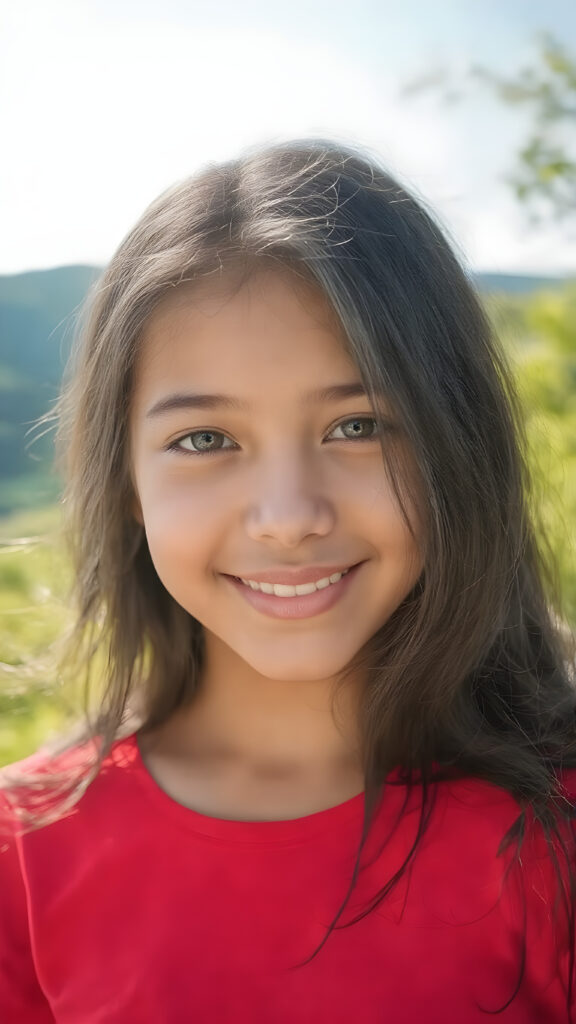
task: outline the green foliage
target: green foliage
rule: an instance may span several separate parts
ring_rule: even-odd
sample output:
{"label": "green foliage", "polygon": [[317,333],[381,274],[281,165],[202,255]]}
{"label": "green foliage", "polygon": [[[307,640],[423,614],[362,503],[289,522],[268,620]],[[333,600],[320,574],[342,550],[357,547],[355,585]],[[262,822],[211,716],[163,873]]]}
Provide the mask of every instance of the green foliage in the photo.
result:
{"label": "green foliage", "polygon": [[533,61],[511,77],[504,76],[485,66],[473,65],[462,75],[455,76],[444,68],[427,72],[404,85],[402,93],[406,99],[426,92],[437,92],[447,104],[464,103],[468,95],[477,95],[479,84],[489,90],[505,105],[528,110],[531,120],[528,135],[517,153],[515,170],[507,177],[507,181],[534,221],[545,219],[573,219],[576,213],[576,56],[549,34],[541,34],[536,40],[536,52]]}
{"label": "green foliage", "polygon": [[552,549],[558,569],[558,582],[563,614],[572,625],[576,625],[576,552],[574,534],[576,518],[576,283],[561,290],[540,293],[525,300],[510,299],[492,305],[492,316],[516,366],[520,396],[523,404],[529,448],[530,465],[534,483],[534,502],[545,540]]}
{"label": "green foliage", "polygon": [[539,37],[538,56],[533,64],[522,69],[512,78],[504,78],[483,67],[471,68],[471,75],[477,80],[487,83],[499,98],[508,105],[521,106],[530,109],[532,124],[529,136],[518,153],[518,168],[509,180],[519,199],[528,202],[537,220],[542,212],[551,214],[555,218],[573,217],[576,210],[576,150],[574,146],[576,123],[576,57],[551,36],[544,34]]}
{"label": "green foliage", "polygon": [[27,755],[72,720],[76,696],[71,689],[60,686],[57,665],[57,646],[70,622],[70,612],[66,604],[69,578],[58,540],[58,508],[53,507],[3,521],[0,531],[0,765]]}

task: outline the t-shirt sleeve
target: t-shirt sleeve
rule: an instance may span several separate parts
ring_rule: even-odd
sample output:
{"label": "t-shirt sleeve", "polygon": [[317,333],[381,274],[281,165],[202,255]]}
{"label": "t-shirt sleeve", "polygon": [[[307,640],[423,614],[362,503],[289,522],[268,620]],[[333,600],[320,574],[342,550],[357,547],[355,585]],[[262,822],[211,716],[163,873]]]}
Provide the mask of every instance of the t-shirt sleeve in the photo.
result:
{"label": "t-shirt sleeve", "polygon": [[55,1018],[44,995],[36,973],[30,937],[25,887],[22,875],[16,840],[13,834],[7,805],[0,793],[0,1021],[12,1024],[55,1024]]}

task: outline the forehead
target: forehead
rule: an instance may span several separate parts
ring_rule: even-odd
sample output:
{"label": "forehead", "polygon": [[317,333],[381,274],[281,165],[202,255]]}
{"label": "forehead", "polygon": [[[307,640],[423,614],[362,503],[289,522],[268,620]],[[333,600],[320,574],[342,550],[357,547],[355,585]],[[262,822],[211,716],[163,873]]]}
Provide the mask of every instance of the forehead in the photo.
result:
{"label": "forehead", "polygon": [[231,389],[280,385],[285,389],[294,381],[307,381],[312,376],[355,372],[344,334],[331,307],[319,288],[289,272],[267,269],[253,273],[246,279],[225,275],[180,287],[163,299],[152,315],[143,334],[136,369],[136,392],[179,383],[178,377],[194,377],[214,384],[226,381]]}

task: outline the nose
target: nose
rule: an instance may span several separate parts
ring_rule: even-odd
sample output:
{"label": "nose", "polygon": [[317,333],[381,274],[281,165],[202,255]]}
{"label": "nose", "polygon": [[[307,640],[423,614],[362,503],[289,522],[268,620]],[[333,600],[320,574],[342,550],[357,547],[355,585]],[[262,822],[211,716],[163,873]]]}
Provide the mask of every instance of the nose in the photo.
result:
{"label": "nose", "polygon": [[334,504],[326,493],[326,489],[314,467],[300,458],[294,457],[288,459],[276,458],[273,463],[269,462],[259,470],[246,518],[246,530],[251,539],[261,542],[275,542],[277,546],[289,548],[297,547],[309,536],[326,536],[333,530],[335,519]]}

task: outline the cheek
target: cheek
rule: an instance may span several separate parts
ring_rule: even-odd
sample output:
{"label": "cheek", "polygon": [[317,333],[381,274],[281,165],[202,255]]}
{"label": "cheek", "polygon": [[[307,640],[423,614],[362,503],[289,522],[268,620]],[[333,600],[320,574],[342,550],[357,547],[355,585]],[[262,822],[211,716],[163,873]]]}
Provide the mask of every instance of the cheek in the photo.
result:
{"label": "cheek", "polygon": [[[365,528],[372,538],[380,538],[380,546],[414,545],[414,540],[410,528],[401,508],[392,484],[386,479],[381,478],[376,484],[356,493],[357,508],[365,524]],[[411,501],[405,499],[406,511],[415,537],[419,538],[420,530]]]}
{"label": "cheek", "polygon": [[185,471],[186,467],[177,467],[173,472],[155,471],[153,467],[147,472],[143,472],[138,480],[138,492],[144,525],[152,531],[157,532],[165,530],[185,531],[189,528],[195,531],[208,527],[214,521],[218,508],[223,506],[215,489],[196,484]]}
{"label": "cheek", "polygon": [[195,567],[205,564],[219,533],[220,525],[217,508],[199,488],[195,493],[191,489],[157,483],[149,492],[146,488],[141,489],[140,496],[143,523],[151,556],[159,575],[165,583],[168,578],[178,579],[184,572],[188,577]]}
{"label": "cheek", "polygon": [[368,507],[365,519],[366,528],[380,557],[380,561],[384,572],[394,569],[398,592],[408,592],[417,581],[423,569],[423,556],[422,531],[415,511],[407,506],[408,523],[405,519],[395,494],[391,487],[387,487],[384,493],[380,493],[379,498]]}

